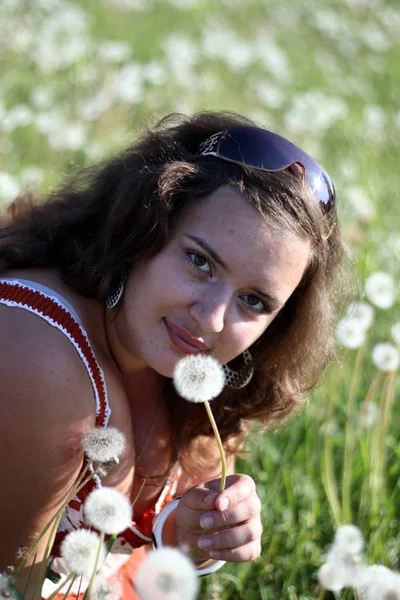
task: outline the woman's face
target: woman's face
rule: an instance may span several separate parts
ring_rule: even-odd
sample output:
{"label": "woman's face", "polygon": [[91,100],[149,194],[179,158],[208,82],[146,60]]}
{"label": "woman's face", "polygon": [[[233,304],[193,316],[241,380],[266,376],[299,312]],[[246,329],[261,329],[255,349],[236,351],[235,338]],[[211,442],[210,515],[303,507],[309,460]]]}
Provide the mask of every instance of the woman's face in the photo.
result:
{"label": "woman's face", "polygon": [[178,222],[170,241],[157,255],[141,263],[130,275],[126,284],[121,307],[115,320],[108,324],[108,338],[121,371],[127,374],[148,367],[167,377],[171,377],[177,361],[188,353],[207,352],[221,363],[228,362],[250,347],[263,333],[278,314],[299,283],[307,264],[310,248],[308,242],[270,226],[243,197],[238,191],[225,185],[184,213]]}

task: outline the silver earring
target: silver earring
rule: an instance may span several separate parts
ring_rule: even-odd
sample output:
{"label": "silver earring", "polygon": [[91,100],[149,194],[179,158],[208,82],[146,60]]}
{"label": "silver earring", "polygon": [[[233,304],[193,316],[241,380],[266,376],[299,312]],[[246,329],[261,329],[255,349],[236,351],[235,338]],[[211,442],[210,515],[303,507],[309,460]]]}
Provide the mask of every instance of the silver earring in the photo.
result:
{"label": "silver earring", "polygon": [[123,295],[125,283],[125,279],[123,278],[122,277],[117,287],[110,291],[105,300],[106,308],[110,309],[114,308],[118,303]]}
{"label": "silver earring", "polygon": [[252,358],[251,354],[249,350],[245,350],[242,354],[244,365],[237,371],[232,369],[226,364],[223,365],[223,369],[225,374],[226,384],[227,386],[235,389],[239,389],[245,387],[249,383],[252,378],[254,371],[253,367],[251,366]]}

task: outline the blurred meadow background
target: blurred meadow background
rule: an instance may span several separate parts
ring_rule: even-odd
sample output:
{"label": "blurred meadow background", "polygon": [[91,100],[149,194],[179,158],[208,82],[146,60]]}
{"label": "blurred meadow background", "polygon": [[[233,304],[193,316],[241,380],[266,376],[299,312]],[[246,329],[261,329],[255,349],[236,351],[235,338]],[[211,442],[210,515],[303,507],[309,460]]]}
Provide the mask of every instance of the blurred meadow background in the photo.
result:
{"label": "blurred meadow background", "polygon": [[397,370],[399,366],[400,323],[398,285],[400,266],[399,154],[400,126],[400,3],[396,0],[22,0],[0,0],[0,202],[3,207],[24,188],[42,196],[75,170],[108,156],[130,143],[138,132],[171,111],[192,112],[211,108],[238,111],[292,140],[326,166],[336,184],[340,218],[346,238],[353,252],[359,281],[361,306],[348,308],[337,330],[339,354],[303,412],[277,431],[252,436],[248,444],[249,460],[239,459],[237,468],[254,476],[263,505],[263,556],[252,564],[228,566],[218,573],[203,579],[201,599],[297,600],[354,598],[351,589],[334,595],[319,588],[316,574],[338,525],[350,522],[360,527],[366,541],[365,560],[400,571],[399,415]]}

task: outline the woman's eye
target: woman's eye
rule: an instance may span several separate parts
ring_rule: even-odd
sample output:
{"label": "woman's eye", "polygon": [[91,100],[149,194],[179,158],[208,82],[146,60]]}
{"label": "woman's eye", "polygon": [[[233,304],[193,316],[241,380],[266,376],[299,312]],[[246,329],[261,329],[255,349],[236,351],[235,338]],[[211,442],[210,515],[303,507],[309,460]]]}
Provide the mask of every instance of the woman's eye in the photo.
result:
{"label": "woman's eye", "polygon": [[204,273],[212,274],[212,269],[211,265],[207,259],[202,255],[195,252],[188,252],[187,255],[190,265],[196,269],[201,271]]}
{"label": "woman's eye", "polygon": [[242,297],[244,297],[246,302],[251,310],[254,312],[259,313],[267,312],[266,306],[265,305],[257,296],[251,295],[246,295]]}

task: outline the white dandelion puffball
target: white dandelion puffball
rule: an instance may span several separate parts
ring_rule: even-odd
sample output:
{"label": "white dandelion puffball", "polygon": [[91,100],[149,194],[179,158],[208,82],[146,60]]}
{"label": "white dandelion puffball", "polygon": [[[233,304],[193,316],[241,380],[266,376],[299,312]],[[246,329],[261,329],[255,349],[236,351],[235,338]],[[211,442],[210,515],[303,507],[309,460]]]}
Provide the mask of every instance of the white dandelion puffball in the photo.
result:
{"label": "white dandelion puffball", "polygon": [[365,302],[352,302],[347,306],[346,313],[346,317],[353,320],[357,321],[364,330],[367,330],[372,325],[374,317],[374,311],[373,307],[369,304]]}
{"label": "white dandelion puffball", "polygon": [[375,365],[380,371],[387,372],[394,372],[399,368],[400,364],[400,353],[398,349],[393,345],[389,343],[382,343],[374,346],[372,353],[372,359]]}
{"label": "white dandelion puffball", "polygon": [[95,578],[91,590],[90,596],[91,600],[120,600],[122,597],[122,587],[119,581],[109,582],[102,574],[98,574]]}
{"label": "white dandelion puffball", "polygon": [[[93,571],[99,546],[100,539],[97,533],[90,531],[81,529],[70,533],[65,537],[61,545],[61,554],[65,561],[70,572],[77,576],[81,575],[90,576]],[[100,554],[98,566],[100,567],[105,560],[106,552],[104,544],[102,544]]]}
{"label": "white dandelion puffball", "polygon": [[375,573],[375,576],[370,577],[365,590],[363,597],[366,600],[400,600],[400,574],[386,569],[387,572],[383,572]]}
{"label": "white dandelion puffball", "polygon": [[391,334],[393,339],[396,344],[400,346],[400,322],[397,322],[392,326],[391,330]]}
{"label": "white dandelion puffball", "polygon": [[334,542],[334,546],[339,552],[348,553],[359,553],[363,550],[364,542],[363,537],[360,530],[355,526],[350,524],[348,525],[344,525],[338,528],[335,534]]}
{"label": "white dandelion puffball", "polygon": [[191,560],[178,550],[174,548],[165,547],[159,550],[149,552],[147,558],[139,567],[137,571],[135,582],[136,591],[141,600],[193,600],[197,597],[198,587],[198,579],[196,571]]}
{"label": "white dandelion puffball", "polygon": [[11,579],[8,575],[4,573],[0,573],[0,599],[3,600],[3,599],[12,600],[17,599],[17,597],[14,593],[12,589]]}
{"label": "white dandelion puffball", "polygon": [[102,463],[118,462],[119,458],[125,447],[125,437],[116,427],[98,427],[86,433],[83,439],[83,449],[89,460]]}
{"label": "white dandelion puffball", "polygon": [[345,587],[346,583],[346,575],[345,571],[343,567],[340,563],[331,562],[327,562],[320,567],[317,573],[318,580],[320,584],[324,589],[337,593],[341,591]]}
{"label": "white dandelion puffball", "polygon": [[336,337],[340,344],[345,347],[351,349],[356,349],[361,347],[365,340],[366,328],[362,325],[358,319],[352,318],[345,318],[338,322],[336,329]]}
{"label": "white dandelion puffball", "polygon": [[396,298],[395,286],[393,277],[388,273],[377,271],[368,277],[365,283],[365,292],[370,302],[379,308],[384,309],[392,308]]}
{"label": "white dandelion puffball", "polygon": [[175,387],[180,396],[189,401],[199,403],[211,400],[220,394],[225,384],[225,377],[223,369],[219,362],[210,356],[199,354],[195,355],[188,355],[177,362],[174,370],[173,379]]}
{"label": "white dandelion puffball", "polygon": [[88,524],[105,533],[110,535],[117,534],[125,530],[131,524],[132,518],[132,508],[131,503],[127,497],[117,490],[109,487],[104,487],[95,490],[90,493],[85,502],[84,509],[86,520]]}
{"label": "white dandelion puffball", "polygon": [[365,401],[361,404],[360,411],[360,424],[366,428],[370,427],[376,423],[379,417],[379,413],[380,413],[378,405],[374,402],[370,401]]}

